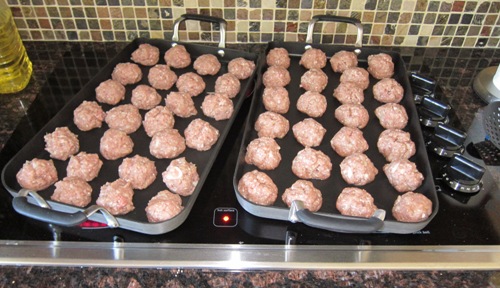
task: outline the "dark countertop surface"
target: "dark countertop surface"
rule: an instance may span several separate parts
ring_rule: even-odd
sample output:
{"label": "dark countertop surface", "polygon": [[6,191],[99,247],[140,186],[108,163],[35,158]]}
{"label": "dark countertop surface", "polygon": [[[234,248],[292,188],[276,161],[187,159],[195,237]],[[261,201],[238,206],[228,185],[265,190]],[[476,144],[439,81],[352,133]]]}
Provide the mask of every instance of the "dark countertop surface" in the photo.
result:
{"label": "dark countertop surface", "polygon": [[[275,271],[239,271],[194,269],[190,270],[176,269],[103,268],[97,267],[47,267],[5,266],[0,268],[0,287],[186,287],[349,287],[500,287],[500,272],[494,271],[410,271],[393,271],[377,270],[363,271],[321,270],[315,271],[297,270]],[[398,47],[389,49],[401,54],[408,70],[435,79],[443,93],[444,99],[457,112],[458,120],[453,124],[466,131],[470,125],[477,110],[486,105],[472,91],[472,82],[476,74],[483,69],[490,66],[498,66],[500,59],[500,50],[489,49],[433,48]],[[31,104],[46,84],[49,75],[58,67],[63,55],[69,51],[79,51],[93,55],[105,52],[108,58],[123,48],[128,43],[36,42],[26,42],[25,46],[33,63],[33,76],[26,90],[15,94],[0,95],[0,151]],[[259,44],[242,44],[228,47],[252,51],[261,51],[266,46]],[[78,77],[73,78],[78,82]]]}

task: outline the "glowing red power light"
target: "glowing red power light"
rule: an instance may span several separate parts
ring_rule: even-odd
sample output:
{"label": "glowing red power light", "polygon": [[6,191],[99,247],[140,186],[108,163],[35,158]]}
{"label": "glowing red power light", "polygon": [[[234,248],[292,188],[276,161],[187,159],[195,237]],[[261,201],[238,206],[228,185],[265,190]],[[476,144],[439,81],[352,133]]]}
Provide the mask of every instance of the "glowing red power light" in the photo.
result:
{"label": "glowing red power light", "polygon": [[230,217],[228,215],[224,215],[222,219],[225,223],[226,222],[230,221]]}

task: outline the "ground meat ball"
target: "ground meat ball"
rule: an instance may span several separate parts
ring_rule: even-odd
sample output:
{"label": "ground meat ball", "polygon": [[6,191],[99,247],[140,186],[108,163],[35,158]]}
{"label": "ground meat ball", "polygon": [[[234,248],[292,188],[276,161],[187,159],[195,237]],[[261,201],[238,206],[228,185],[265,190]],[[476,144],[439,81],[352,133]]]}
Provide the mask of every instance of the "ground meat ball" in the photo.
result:
{"label": "ground meat ball", "polygon": [[193,67],[199,75],[214,75],[218,73],[221,67],[221,64],[217,58],[217,56],[210,54],[206,54],[199,56],[195,61],[194,60]]}
{"label": "ground meat ball", "polygon": [[362,153],[368,150],[369,146],[367,142],[363,136],[363,132],[357,128],[343,126],[334,136],[330,142],[332,148],[339,156],[344,157],[348,156],[355,153]]}
{"label": "ground meat ball", "polygon": [[66,171],[68,177],[76,177],[88,182],[91,181],[97,177],[103,164],[97,153],[87,153],[82,151],[76,155],[72,156],[71,157],[67,166]]}
{"label": "ground meat ball", "polygon": [[139,109],[148,110],[153,108],[158,105],[162,101],[162,97],[157,93],[156,89],[151,87],[147,85],[139,85],[132,90],[131,103]]}
{"label": "ground meat ball", "polygon": [[290,101],[288,91],[283,87],[266,87],[263,92],[262,100],[266,110],[281,114],[284,114],[288,112],[290,104]]}
{"label": "ground meat ball", "polygon": [[206,96],[202,103],[201,109],[206,116],[213,118],[218,121],[223,120],[229,119],[232,115],[234,110],[233,102],[223,94],[215,93]]}
{"label": "ground meat ball", "polygon": [[115,66],[115,67],[112,73],[112,79],[117,81],[121,84],[123,85],[134,84],[138,82],[142,79],[142,72],[140,68],[137,64],[131,63],[120,63]]}
{"label": "ground meat ball", "polygon": [[255,68],[255,64],[252,60],[247,60],[241,57],[239,57],[232,60],[228,63],[228,72],[230,73],[239,79],[242,80],[249,78],[252,74]]}
{"label": "ground meat ball", "polygon": [[164,56],[164,59],[167,65],[174,68],[184,68],[188,67],[191,63],[191,58],[184,45],[177,45],[172,47],[167,50]]}
{"label": "ground meat ball", "polygon": [[177,129],[166,129],[156,133],[153,136],[149,147],[151,155],[157,158],[161,159],[165,158],[170,159],[174,158],[180,155],[186,149],[185,140],[179,133]]}
{"label": "ground meat ball", "polygon": [[209,123],[201,119],[193,119],[184,131],[185,138],[187,147],[194,149],[198,151],[206,151],[210,149],[217,141],[219,137],[219,131]]}
{"label": "ground meat ball", "polygon": [[119,177],[124,180],[131,184],[133,189],[139,189],[141,190],[146,188],[152,184],[156,178],[157,174],[157,170],[154,162],[147,158],[139,155],[134,156],[129,158],[124,158],[121,164],[118,169]]}
{"label": "ground meat ball", "polygon": [[76,126],[82,131],[89,131],[95,128],[100,128],[104,119],[105,119],[106,114],[98,103],[94,101],[84,101],[73,111],[73,120]]}
{"label": "ground meat ball", "polygon": [[410,133],[397,129],[389,129],[383,131],[380,135],[377,142],[377,147],[379,151],[385,158],[389,163],[398,159],[408,159],[415,154],[416,150],[415,143],[411,139]]}
{"label": "ground meat ball", "polygon": [[64,161],[68,159],[72,155],[76,154],[79,150],[79,141],[77,135],[73,133],[66,127],[57,127],[55,131],[44,136],[45,144],[45,150],[50,153],[50,157],[56,159]]}
{"label": "ground meat ball", "polygon": [[426,220],[432,213],[432,203],[427,197],[422,194],[413,192],[407,192],[397,198],[392,209],[392,213],[396,220],[403,222],[420,222]]}
{"label": "ground meat ball", "polygon": [[282,196],[283,202],[287,204],[289,208],[295,200],[302,201],[305,208],[312,212],[317,212],[321,208],[322,204],[322,194],[320,190],[314,187],[312,182],[305,180],[297,180],[291,187],[286,189]]}
{"label": "ground meat ball", "polygon": [[382,127],[386,129],[403,129],[407,124],[408,120],[408,116],[404,107],[401,105],[393,103],[388,103],[383,105],[376,108],[375,110],[375,114],[379,121]]}
{"label": "ground meat ball", "polygon": [[404,95],[404,89],[395,79],[391,78],[386,78],[377,82],[373,87],[373,92],[374,98],[380,102],[385,103],[399,103],[402,99]]}
{"label": "ground meat ball", "polygon": [[148,75],[148,81],[150,85],[156,89],[164,90],[168,90],[172,88],[172,87],[176,82],[178,78],[174,71],[170,70],[169,65],[156,65],[150,69]]}
{"label": "ground meat ball", "polygon": [[345,126],[357,128],[362,129],[367,125],[369,120],[369,116],[368,112],[364,106],[360,104],[344,104],[340,106],[335,110],[335,118],[341,123]]}
{"label": "ground meat ball", "polygon": [[239,93],[241,84],[239,80],[233,75],[229,73],[227,73],[218,77],[216,81],[214,91],[215,89],[215,93],[223,94],[227,97],[230,98],[234,98]]}
{"label": "ground meat ball", "polygon": [[374,78],[378,79],[389,78],[393,76],[394,72],[394,64],[390,55],[383,53],[378,53],[380,54],[371,55],[367,57],[368,63],[368,71]]}
{"label": "ground meat ball", "polygon": [[306,147],[306,148],[298,152],[297,156],[293,159],[292,164],[292,172],[300,178],[305,179],[315,179],[324,180],[330,177],[331,172],[332,168],[332,164],[330,158],[325,154],[321,151]]}
{"label": "ground meat ball", "polygon": [[170,190],[182,196],[187,196],[191,195],[194,191],[199,181],[199,174],[198,176],[197,168],[195,164],[187,161],[184,157],[177,159],[173,160],[162,174],[163,181],[167,186]]}
{"label": "ground meat ball", "polygon": [[339,195],[336,202],[336,207],[342,215],[359,217],[370,218],[374,214],[377,209],[373,198],[366,190],[354,187],[345,187]]}
{"label": "ground meat ball", "polygon": [[288,51],[285,48],[277,47],[276,48],[270,49],[267,54],[266,58],[266,62],[268,66],[279,66],[287,69],[289,68],[291,59],[290,59]]}
{"label": "ground meat ball", "polygon": [[143,122],[143,126],[146,132],[149,137],[153,137],[154,134],[165,129],[169,129],[174,127],[175,121],[173,114],[167,107],[163,106],[157,106],[146,113]]}
{"label": "ground meat ball", "polygon": [[342,74],[340,78],[340,83],[350,82],[358,86],[364,90],[367,89],[370,83],[369,78],[369,74],[364,68],[358,67],[352,67],[354,68],[349,68],[345,70]]}
{"label": "ground meat ball", "polygon": [[112,79],[108,79],[108,80],[101,82],[95,90],[96,94],[96,99],[98,102],[113,105],[115,105],[125,98],[126,89],[121,83],[117,81]]}
{"label": "ground meat ball", "polygon": [[105,121],[111,129],[117,129],[126,133],[130,134],[136,131],[141,125],[142,121],[142,117],[137,107],[131,104],[124,104],[113,108],[106,113]]}
{"label": "ground meat ball", "polygon": [[322,70],[318,69],[310,69],[301,76],[301,80],[300,87],[308,91],[318,92],[322,92],[325,88],[328,82],[328,77]]}
{"label": "ground meat ball", "polygon": [[327,108],[327,101],[325,96],[317,92],[310,91],[306,91],[305,93],[301,95],[297,101],[297,109],[301,112],[311,117],[321,117],[325,112]]}
{"label": "ground meat ball", "polygon": [[47,188],[51,185],[55,183],[58,179],[57,171],[54,165],[52,160],[47,160],[35,158],[30,161],[25,162],[22,167],[16,175],[17,181],[21,187],[29,190],[38,191],[43,190]]}
{"label": "ground meat ball", "polygon": [[278,188],[270,177],[266,174],[257,170],[253,170],[253,171],[245,173],[238,183],[238,190],[241,195],[247,200],[253,203],[260,205],[268,206],[274,204],[277,198],[278,194]]}
{"label": "ground meat ball", "polygon": [[148,221],[153,223],[165,221],[171,219],[177,215],[183,210],[182,201],[181,197],[177,194],[172,193],[167,190],[163,190],[149,200],[147,207],[145,208],[146,214]]}
{"label": "ground meat ball", "polygon": [[365,154],[359,153],[348,155],[340,164],[341,175],[345,182],[352,185],[361,186],[369,183],[373,181],[378,173],[378,171],[372,162]]}
{"label": "ground meat ball", "polygon": [[342,73],[343,72],[348,68],[357,67],[358,63],[357,55],[353,52],[343,50],[336,53],[331,57],[330,62],[333,71]]}
{"label": "ground meat ball", "polygon": [[140,44],[138,48],[133,52],[131,56],[131,60],[139,64],[140,64],[147,66],[151,66],[155,65],[159,61],[159,57],[160,53],[158,48],[152,45],[146,43],[144,44]]}
{"label": "ground meat ball", "polygon": [[269,137],[261,137],[251,141],[248,145],[246,149],[245,160],[246,163],[255,165],[262,170],[272,170],[278,167],[278,166],[281,161],[280,147],[274,139]]}
{"label": "ground meat ball", "polygon": [[327,58],[325,53],[319,49],[315,48],[311,48],[309,49],[308,49],[303,53],[299,62],[299,64],[303,66],[308,69],[320,69],[326,66]]}
{"label": "ground meat ball", "polygon": [[102,186],[101,185],[100,193],[97,200],[96,199],[96,204],[104,208],[113,215],[123,215],[129,213],[135,209],[133,202],[133,198],[134,192],[132,188],[131,184],[122,179],[118,179],[113,182],[108,182]]}
{"label": "ground meat ball", "polygon": [[115,129],[110,129],[105,132],[100,140],[100,152],[103,157],[108,160],[115,160],[119,158],[123,157],[131,153],[133,149],[134,145],[132,140],[125,132]]}
{"label": "ground meat ball", "polygon": [[291,77],[289,71],[285,68],[278,66],[271,66],[264,72],[262,80],[265,87],[283,87],[289,84],[291,80]]}
{"label": "ground meat ball", "polygon": [[179,92],[183,92],[188,93],[191,97],[197,96],[205,90],[206,85],[202,77],[197,74],[193,72],[188,72],[183,74],[177,79],[176,86]]}
{"label": "ground meat ball", "polygon": [[326,130],[320,123],[315,120],[311,118],[307,118],[295,124],[292,128],[293,133],[297,141],[302,145],[306,147],[315,147],[320,145],[326,132]]}
{"label": "ground meat ball", "polygon": [[55,183],[55,189],[53,194],[51,197],[52,200],[80,207],[84,207],[88,205],[91,201],[92,187],[86,182],[82,179],[75,177],[67,177],[62,180]]}
{"label": "ground meat ball", "polygon": [[343,82],[345,83],[340,83],[334,91],[333,96],[342,104],[361,104],[364,100],[364,93],[362,88],[350,82]]}
{"label": "ground meat ball", "polygon": [[165,101],[166,107],[176,115],[182,118],[187,118],[196,115],[197,111],[194,105],[194,102],[189,94],[181,92],[177,92],[171,91],[167,96]]}
{"label": "ground meat ball", "polygon": [[261,137],[282,138],[288,133],[289,129],[289,122],[286,118],[279,114],[272,112],[268,111],[259,115],[255,123],[255,129],[258,133],[258,136]]}
{"label": "ground meat ball", "polygon": [[402,192],[413,191],[420,187],[422,183],[424,178],[422,174],[418,170],[415,163],[411,162],[406,159],[400,159],[392,162],[388,164],[384,165],[383,170],[388,179],[391,184],[398,192]]}

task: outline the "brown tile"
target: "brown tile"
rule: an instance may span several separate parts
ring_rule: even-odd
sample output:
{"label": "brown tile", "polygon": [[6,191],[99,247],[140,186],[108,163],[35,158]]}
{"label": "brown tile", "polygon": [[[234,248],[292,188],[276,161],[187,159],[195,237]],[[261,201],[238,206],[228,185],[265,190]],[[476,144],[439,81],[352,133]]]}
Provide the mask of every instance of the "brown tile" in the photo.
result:
{"label": "brown tile", "polygon": [[261,18],[261,10],[259,9],[253,9],[255,10],[250,10],[249,17],[250,20],[260,20]]}
{"label": "brown tile", "polygon": [[374,12],[370,12],[367,11],[363,12],[363,15],[361,21],[365,23],[369,23],[373,22],[375,14]]}
{"label": "brown tile", "polygon": [[300,10],[300,20],[303,21],[310,21],[312,16],[311,11],[309,10]]}
{"label": "brown tile", "polygon": [[112,29],[111,21],[108,19],[100,19],[99,22],[101,29],[108,30]]}
{"label": "brown tile", "polygon": [[262,20],[273,20],[274,16],[274,11],[270,9],[263,9],[262,12]]}
{"label": "brown tile", "polygon": [[43,39],[46,40],[54,40],[55,38],[54,32],[51,30],[44,30],[42,31]]}
{"label": "brown tile", "polygon": [[425,11],[427,10],[428,2],[427,0],[417,0],[416,6],[415,7],[415,11]]}
{"label": "brown tile", "polygon": [[236,7],[235,4],[235,0],[224,0],[224,7]]}
{"label": "brown tile", "polygon": [[247,20],[248,18],[248,10],[246,9],[237,9],[236,18],[240,20]]}
{"label": "brown tile", "polygon": [[112,7],[110,7],[109,10],[111,18],[123,18],[122,11],[120,8]]}
{"label": "brown tile", "polygon": [[69,5],[69,1],[67,0],[57,0],[57,4],[60,6],[67,6]]}
{"label": "brown tile", "polygon": [[286,10],[280,9],[275,11],[275,18],[273,19],[278,20],[286,20]]}
{"label": "brown tile", "polygon": [[37,30],[31,30],[30,32],[31,36],[31,39],[36,40],[42,40],[43,38],[41,32]]}
{"label": "brown tile", "polygon": [[298,26],[297,22],[287,22],[286,27],[286,32],[297,32],[297,28]]}
{"label": "brown tile", "polygon": [[134,8],[128,7],[123,7],[122,9],[123,17],[127,19],[134,19],[135,17]]}
{"label": "brown tile", "polygon": [[412,14],[408,12],[405,12],[400,14],[399,23],[409,23],[411,22]]}
{"label": "brown tile", "polygon": [[148,18],[148,15],[147,10],[148,9],[140,7],[142,8],[137,8],[133,9],[135,10],[135,18]]}
{"label": "brown tile", "polygon": [[52,27],[50,21],[47,19],[38,19],[39,27],[43,29],[52,29]]}
{"label": "brown tile", "polygon": [[71,8],[67,7],[59,7],[59,10],[61,17],[66,18],[70,18],[74,15],[72,15],[72,11]]}
{"label": "brown tile", "polygon": [[326,0],[314,0],[313,8],[316,9],[324,9],[326,6]]}
{"label": "brown tile", "polygon": [[208,0],[198,0],[198,3],[199,7],[210,7],[210,1]]}
{"label": "brown tile", "polygon": [[91,31],[91,39],[94,41],[101,41],[103,40],[102,35],[100,31]]}
{"label": "brown tile", "polygon": [[370,39],[370,43],[368,44],[375,45],[380,45],[381,41],[381,37],[379,36],[371,36]]}
{"label": "brown tile", "polygon": [[98,7],[97,10],[97,16],[100,18],[109,18],[110,14],[109,16],[109,11],[107,7]]}
{"label": "brown tile", "polygon": [[455,12],[462,12],[464,11],[465,1],[454,1],[452,5],[452,10],[450,11]]}
{"label": "brown tile", "polygon": [[374,22],[377,23],[386,23],[387,19],[387,14],[389,13],[385,12],[376,12]]}
{"label": "brown tile", "polygon": [[487,15],[484,22],[484,25],[495,25],[496,21],[497,21],[498,15],[496,14],[492,15]]}
{"label": "brown tile", "polygon": [[[300,6],[300,0],[292,0],[288,1],[288,8],[299,8]],[[265,1],[267,0],[263,0]]]}
{"label": "brown tile", "polygon": [[35,7],[35,13],[37,17],[48,17],[47,11],[46,11],[45,7]]}
{"label": "brown tile", "polygon": [[483,26],[481,30],[480,35],[481,36],[487,37],[491,35],[492,29],[492,27],[490,26]]}

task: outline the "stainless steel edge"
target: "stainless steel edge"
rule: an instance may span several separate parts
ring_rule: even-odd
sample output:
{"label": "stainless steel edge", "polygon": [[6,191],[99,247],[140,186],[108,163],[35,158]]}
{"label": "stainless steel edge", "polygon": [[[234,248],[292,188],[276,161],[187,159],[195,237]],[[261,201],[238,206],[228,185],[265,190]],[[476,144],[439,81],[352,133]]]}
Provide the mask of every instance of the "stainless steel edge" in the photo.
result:
{"label": "stainless steel edge", "polygon": [[0,265],[66,266],[119,267],[162,268],[206,268],[230,270],[269,269],[375,269],[398,270],[491,270],[500,268],[500,246],[309,246],[273,245],[219,244],[109,243],[91,242],[28,241],[0,241]]}

